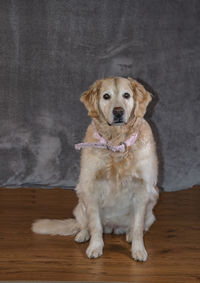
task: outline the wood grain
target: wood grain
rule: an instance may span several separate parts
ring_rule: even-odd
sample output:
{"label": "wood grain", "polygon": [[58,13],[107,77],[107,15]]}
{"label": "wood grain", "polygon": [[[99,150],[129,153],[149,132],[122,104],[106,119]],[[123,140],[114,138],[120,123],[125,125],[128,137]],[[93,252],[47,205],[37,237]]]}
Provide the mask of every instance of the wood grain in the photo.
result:
{"label": "wood grain", "polygon": [[88,259],[85,254],[88,243],[82,244],[75,243],[72,237],[37,235],[31,232],[31,223],[37,218],[56,218],[63,219],[72,216],[72,211],[77,201],[75,193],[71,190],[53,189],[0,189],[0,280],[26,280],[97,281],[145,282],[200,282],[200,187],[196,186],[191,189],[177,192],[161,193],[160,199],[155,211],[157,218],[156,222],[145,236],[145,243],[149,256],[146,263],[135,262],[131,257],[130,246],[125,240],[125,236],[108,235],[104,236],[105,247],[103,256],[98,259]]}

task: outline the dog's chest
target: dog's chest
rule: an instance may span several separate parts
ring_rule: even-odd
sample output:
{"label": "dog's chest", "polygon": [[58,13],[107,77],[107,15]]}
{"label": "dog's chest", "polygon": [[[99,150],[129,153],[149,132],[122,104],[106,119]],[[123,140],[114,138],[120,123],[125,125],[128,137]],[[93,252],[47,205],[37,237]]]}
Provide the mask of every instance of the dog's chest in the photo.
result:
{"label": "dog's chest", "polygon": [[131,156],[129,152],[125,154],[112,154],[101,156],[102,164],[101,169],[97,171],[96,177],[96,181],[95,190],[99,195],[100,205],[105,208],[106,207],[113,207],[111,206],[127,209],[128,204],[132,199],[134,195],[134,191],[135,181],[134,181],[137,177],[137,173],[133,164],[133,160],[134,156]]}
{"label": "dog's chest", "polygon": [[120,153],[113,153],[102,154],[100,157],[101,163],[102,165],[98,171],[97,169],[96,176],[96,180],[107,180],[111,181],[115,183],[122,182],[131,177],[136,177],[136,172],[134,164],[134,156],[132,152],[125,152],[124,154]]}

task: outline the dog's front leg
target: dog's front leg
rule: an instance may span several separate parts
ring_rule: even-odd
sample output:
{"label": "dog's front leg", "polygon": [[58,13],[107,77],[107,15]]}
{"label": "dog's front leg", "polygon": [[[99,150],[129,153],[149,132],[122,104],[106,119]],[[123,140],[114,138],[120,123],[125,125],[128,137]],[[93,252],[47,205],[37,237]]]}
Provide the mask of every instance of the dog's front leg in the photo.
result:
{"label": "dog's front leg", "polygon": [[145,197],[141,198],[142,197],[136,195],[133,201],[133,205],[134,213],[132,225],[131,230],[132,245],[131,249],[132,253],[132,257],[136,260],[141,261],[146,261],[148,256],[146,250],[144,246],[143,237],[144,224],[144,220],[146,209],[147,201]]}
{"label": "dog's front leg", "polygon": [[88,201],[87,206],[87,211],[89,223],[90,234],[91,236],[90,243],[87,249],[86,253],[89,258],[96,258],[102,255],[103,251],[103,247],[104,245],[102,235],[102,226],[99,213],[99,209],[97,201],[94,201],[94,199],[90,201]]}
{"label": "dog's front leg", "polygon": [[90,242],[88,247],[86,253],[89,258],[96,258],[102,255],[103,245],[104,245],[102,235],[103,231],[100,217],[99,204],[99,193],[95,186],[96,174],[101,168],[102,164],[99,160],[99,156],[95,154],[92,154],[85,149],[82,156],[81,163],[81,168],[79,185],[77,191],[79,197],[83,202],[86,210],[87,224],[89,229],[90,235]]}

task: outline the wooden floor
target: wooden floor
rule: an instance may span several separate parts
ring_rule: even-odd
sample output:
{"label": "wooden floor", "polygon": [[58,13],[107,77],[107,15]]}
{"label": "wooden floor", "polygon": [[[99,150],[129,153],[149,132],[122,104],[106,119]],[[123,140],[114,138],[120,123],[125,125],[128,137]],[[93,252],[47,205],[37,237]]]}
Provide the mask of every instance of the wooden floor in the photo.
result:
{"label": "wooden floor", "polygon": [[32,233],[30,228],[33,220],[40,218],[64,218],[72,216],[72,210],[77,201],[75,193],[70,190],[54,189],[50,190],[44,189],[0,189],[0,280],[23,280],[94,281],[148,282],[173,282],[200,282],[200,187],[196,186],[189,190],[170,193],[161,193],[160,199],[155,211],[157,218],[156,222],[145,236],[145,243],[149,256],[146,263],[135,262],[131,257],[130,246],[125,240],[125,236],[108,235],[104,236],[105,247],[103,256],[98,259],[88,259],[85,254],[88,243],[82,244],[75,243],[72,237],[36,235]]}

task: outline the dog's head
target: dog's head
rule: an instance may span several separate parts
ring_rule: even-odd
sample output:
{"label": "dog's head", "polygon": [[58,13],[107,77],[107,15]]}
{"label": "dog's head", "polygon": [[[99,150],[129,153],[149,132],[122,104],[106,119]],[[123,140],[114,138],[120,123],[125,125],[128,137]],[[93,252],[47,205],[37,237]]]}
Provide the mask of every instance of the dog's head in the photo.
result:
{"label": "dog's head", "polygon": [[88,110],[88,115],[93,118],[101,118],[105,119],[108,124],[116,126],[126,124],[132,119],[136,117],[143,117],[146,111],[147,106],[151,100],[151,95],[140,83],[135,80],[131,78],[126,79],[121,77],[116,77],[96,81],[89,89],[82,94],[81,100],[84,104]]}

